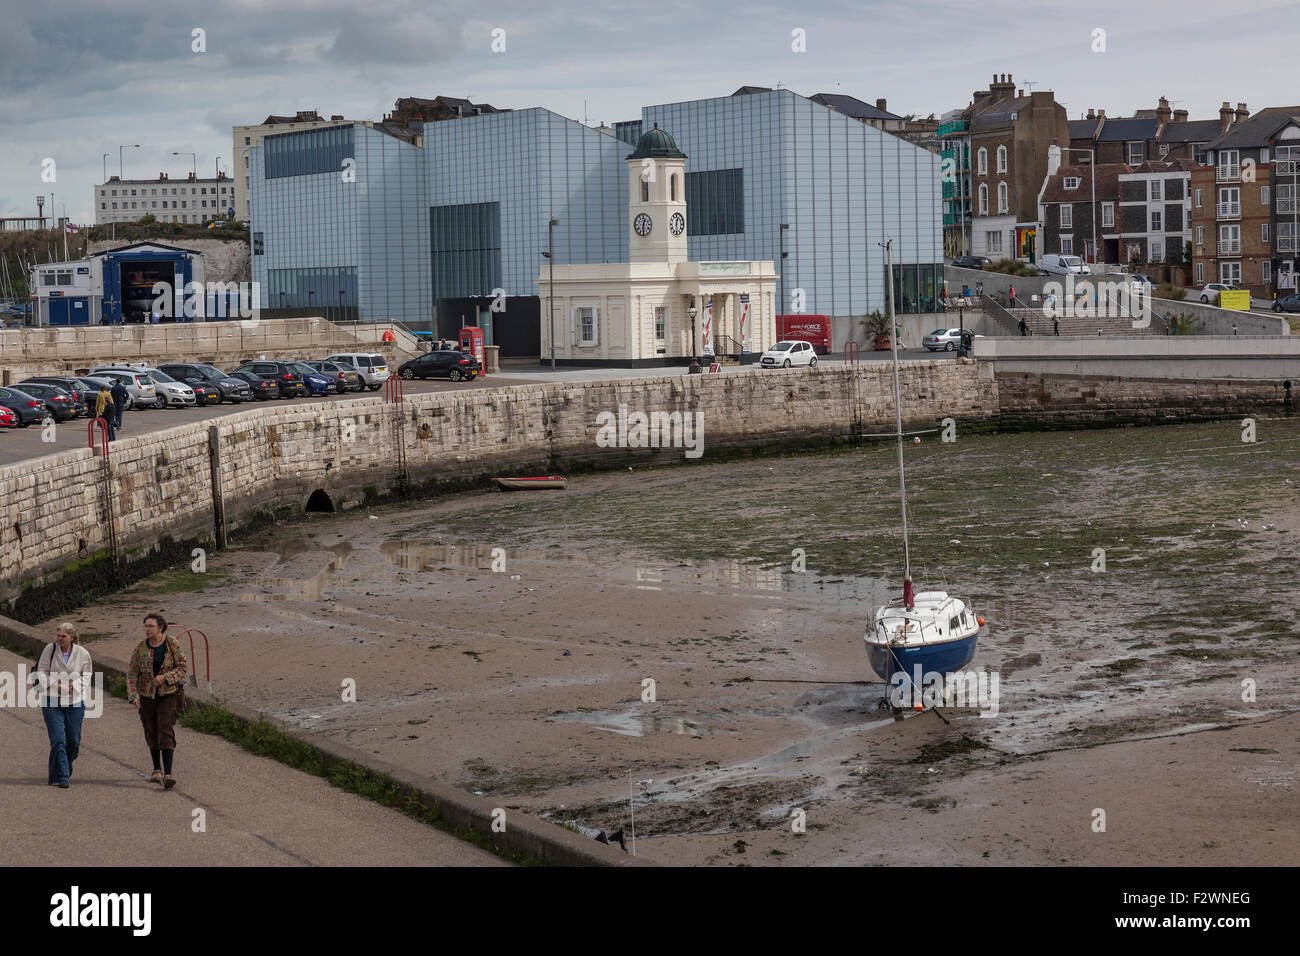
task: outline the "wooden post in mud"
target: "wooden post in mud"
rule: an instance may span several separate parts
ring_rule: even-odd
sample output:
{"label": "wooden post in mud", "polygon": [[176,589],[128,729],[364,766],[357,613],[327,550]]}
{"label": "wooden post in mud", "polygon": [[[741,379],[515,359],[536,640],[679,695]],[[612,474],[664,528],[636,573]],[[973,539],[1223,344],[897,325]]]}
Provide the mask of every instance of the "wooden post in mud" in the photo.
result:
{"label": "wooden post in mud", "polygon": [[220,431],[218,426],[210,425],[208,431],[208,439],[215,542],[218,548],[223,549],[227,546],[226,524],[225,520],[220,461],[221,450],[220,445]]}

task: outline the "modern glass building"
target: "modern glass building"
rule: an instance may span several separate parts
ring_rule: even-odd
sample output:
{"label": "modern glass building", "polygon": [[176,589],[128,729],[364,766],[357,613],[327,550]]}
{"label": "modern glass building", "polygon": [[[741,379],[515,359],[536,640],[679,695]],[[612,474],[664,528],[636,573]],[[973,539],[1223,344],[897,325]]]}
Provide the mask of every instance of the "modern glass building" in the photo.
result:
{"label": "modern glass building", "polygon": [[[252,276],[262,285],[262,307],[373,321],[395,320],[424,325],[437,309],[442,333],[472,320],[501,334],[511,322],[537,324],[537,277],[553,216],[556,264],[628,261],[626,136],[658,122],[687,154],[688,254],[696,260],[780,260],[781,224],[787,222],[782,311],[846,316],[886,309],[884,240],[893,238],[895,260],[911,287],[898,290],[899,310],[928,311],[943,262],[939,156],[785,89],[645,108],[639,122],[616,125],[612,136],[537,107],[424,124],[422,147],[360,124],[267,135],[250,153]],[[487,302],[504,291],[506,312],[489,312]]]}

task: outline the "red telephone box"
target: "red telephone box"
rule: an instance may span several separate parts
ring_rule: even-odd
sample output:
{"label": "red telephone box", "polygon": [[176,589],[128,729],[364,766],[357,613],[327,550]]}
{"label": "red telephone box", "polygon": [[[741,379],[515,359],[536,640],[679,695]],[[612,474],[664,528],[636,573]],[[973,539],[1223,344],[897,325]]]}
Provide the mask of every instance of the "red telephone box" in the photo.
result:
{"label": "red telephone box", "polygon": [[480,374],[486,374],[486,368],[483,329],[476,327],[463,327],[460,331],[459,336],[461,351],[472,355],[479,362],[481,370]]}

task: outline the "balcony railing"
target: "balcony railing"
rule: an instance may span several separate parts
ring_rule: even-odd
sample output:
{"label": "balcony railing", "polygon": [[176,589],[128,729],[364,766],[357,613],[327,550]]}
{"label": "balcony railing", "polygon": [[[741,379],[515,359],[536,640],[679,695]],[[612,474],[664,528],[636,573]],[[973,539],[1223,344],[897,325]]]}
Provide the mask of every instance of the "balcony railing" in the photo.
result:
{"label": "balcony railing", "polygon": [[1285,176],[1290,177],[1300,174],[1300,161],[1290,160],[1285,161],[1276,161],[1274,170],[1275,176]]}
{"label": "balcony railing", "polygon": [[1293,252],[1300,251],[1300,242],[1293,238],[1288,236],[1280,236],[1275,239],[1276,251],[1281,252]]}
{"label": "balcony railing", "polygon": [[1239,256],[1241,253],[1241,241],[1239,240],[1220,240],[1218,244],[1218,254],[1220,257],[1225,256]]}
{"label": "balcony railing", "polygon": [[1240,180],[1240,165],[1233,166],[1216,166],[1216,181],[1221,182],[1234,182]]}
{"label": "balcony railing", "polygon": [[1277,204],[1279,214],[1294,214],[1300,211],[1300,200],[1294,199],[1278,199]]}
{"label": "balcony railing", "polygon": [[1227,203],[1218,203],[1216,207],[1217,213],[1217,218],[1240,218],[1241,214],[1241,206],[1239,202],[1229,202]]}

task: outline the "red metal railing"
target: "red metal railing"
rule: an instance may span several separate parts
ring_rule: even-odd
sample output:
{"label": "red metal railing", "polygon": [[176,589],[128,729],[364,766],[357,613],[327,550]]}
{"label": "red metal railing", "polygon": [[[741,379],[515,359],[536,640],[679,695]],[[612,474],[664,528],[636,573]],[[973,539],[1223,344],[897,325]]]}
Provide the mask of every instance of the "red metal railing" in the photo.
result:
{"label": "red metal railing", "polygon": [[94,452],[96,447],[95,430],[95,426],[98,425],[102,436],[101,446],[102,450],[99,456],[107,458],[109,451],[109,433],[107,421],[101,417],[88,420],[88,441],[90,450]]}
{"label": "red metal railing", "polygon": [[191,686],[197,686],[197,671],[194,654],[195,650],[193,634],[197,634],[203,639],[205,646],[205,682],[207,689],[211,691],[210,666],[210,648],[207,635],[198,628],[183,628],[176,636],[177,642],[188,634],[191,646],[191,665],[190,678]]}
{"label": "red metal railing", "polygon": [[384,396],[385,403],[399,403],[404,401],[404,395],[403,384],[398,376],[392,375],[385,381]]}
{"label": "red metal railing", "polygon": [[856,364],[860,361],[859,346],[856,342],[848,342],[845,344],[844,359],[846,364]]}

